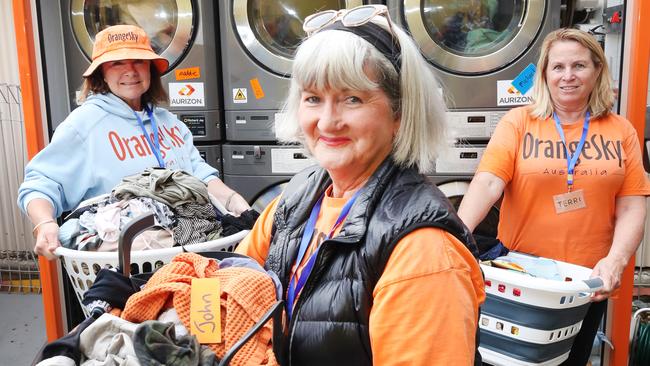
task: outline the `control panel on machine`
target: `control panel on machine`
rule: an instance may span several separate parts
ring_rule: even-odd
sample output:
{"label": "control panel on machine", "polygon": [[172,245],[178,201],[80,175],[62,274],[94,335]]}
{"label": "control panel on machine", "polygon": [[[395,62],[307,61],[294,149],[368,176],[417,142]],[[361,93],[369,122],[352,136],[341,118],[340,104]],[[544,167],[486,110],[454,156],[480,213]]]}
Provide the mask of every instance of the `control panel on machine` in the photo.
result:
{"label": "control panel on machine", "polygon": [[447,113],[447,121],[453,137],[463,139],[473,140],[477,139],[482,140],[489,139],[496,127],[500,119],[504,116],[507,111],[451,111]]}
{"label": "control panel on machine", "polygon": [[258,173],[271,174],[294,174],[316,163],[313,159],[309,157],[303,148],[295,146],[244,145],[224,145],[224,153],[230,157],[226,163],[230,172],[234,172],[238,174],[246,174],[250,173],[251,166],[257,166]]}

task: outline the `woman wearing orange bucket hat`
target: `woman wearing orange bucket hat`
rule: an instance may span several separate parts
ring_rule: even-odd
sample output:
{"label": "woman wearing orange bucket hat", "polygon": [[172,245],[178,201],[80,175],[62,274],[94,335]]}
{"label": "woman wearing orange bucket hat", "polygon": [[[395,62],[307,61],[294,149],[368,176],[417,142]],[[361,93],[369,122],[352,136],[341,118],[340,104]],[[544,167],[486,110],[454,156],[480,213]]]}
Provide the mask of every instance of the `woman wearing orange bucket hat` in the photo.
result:
{"label": "woman wearing orange bucket hat", "polygon": [[60,244],[57,238],[59,227],[54,219],[64,212],[73,209],[83,200],[110,192],[125,176],[139,173],[152,166],[185,171],[205,182],[209,191],[231,212],[238,214],[250,208],[244,199],[220,180],[216,169],[206,164],[193,144],[191,132],[176,116],[157,104],[168,100],[160,76],[168,69],[168,61],[152,50],[149,38],[143,29],[132,25],[117,25],[106,28],[96,35],[91,64],[84,73],[84,81],[78,99],[80,107],[74,110],[57,129],[50,143],[28,163],[25,169],[25,179],[18,191],[18,204],[35,225],[34,232],[36,239],[35,253],[54,259],[53,252]]}

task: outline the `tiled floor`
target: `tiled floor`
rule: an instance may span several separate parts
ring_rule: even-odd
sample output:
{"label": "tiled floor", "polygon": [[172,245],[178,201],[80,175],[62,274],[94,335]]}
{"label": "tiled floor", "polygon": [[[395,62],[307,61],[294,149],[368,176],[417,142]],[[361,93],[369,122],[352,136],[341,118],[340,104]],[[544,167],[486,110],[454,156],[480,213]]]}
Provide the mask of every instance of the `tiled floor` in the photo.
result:
{"label": "tiled floor", "polygon": [[1,359],[0,364],[5,365],[31,365],[37,353],[46,341],[46,336],[42,300],[40,295],[0,293],[0,355]]}

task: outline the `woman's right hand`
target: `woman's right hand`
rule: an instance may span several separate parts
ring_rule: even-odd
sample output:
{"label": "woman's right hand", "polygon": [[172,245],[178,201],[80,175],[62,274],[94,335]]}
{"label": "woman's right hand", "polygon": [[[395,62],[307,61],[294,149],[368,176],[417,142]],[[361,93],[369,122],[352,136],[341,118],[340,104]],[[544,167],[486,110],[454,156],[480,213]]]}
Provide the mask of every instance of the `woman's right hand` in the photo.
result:
{"label": "woman's right hand", "polygon": [[242,196],[235,192],[229,201],[226,209],[231,212],[236,216],[240,216],[243,212],[251,209],[250,205],[247,202]]}
{"label": "woman's right hand", "polygon": [[54,253],[55,249],[61,245],[58,239],[59,225],[54,221],[40,225],[35,232],[36,238],[36,242],[34,251],[37,255],[41,255],[50,260],[56,259],[57,257]]}

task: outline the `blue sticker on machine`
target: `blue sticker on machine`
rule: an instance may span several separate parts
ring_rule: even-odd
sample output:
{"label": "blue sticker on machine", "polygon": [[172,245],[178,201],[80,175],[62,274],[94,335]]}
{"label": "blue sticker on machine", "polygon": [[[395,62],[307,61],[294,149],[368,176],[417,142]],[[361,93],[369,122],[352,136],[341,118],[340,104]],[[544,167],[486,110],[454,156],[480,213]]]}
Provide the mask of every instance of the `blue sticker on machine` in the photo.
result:
{"label": "blue sticker on machine", "polygon": [[525,94],[533,85],[536,69],[535,65],[531,63],[512,81],[512,85],[522,94]]}

